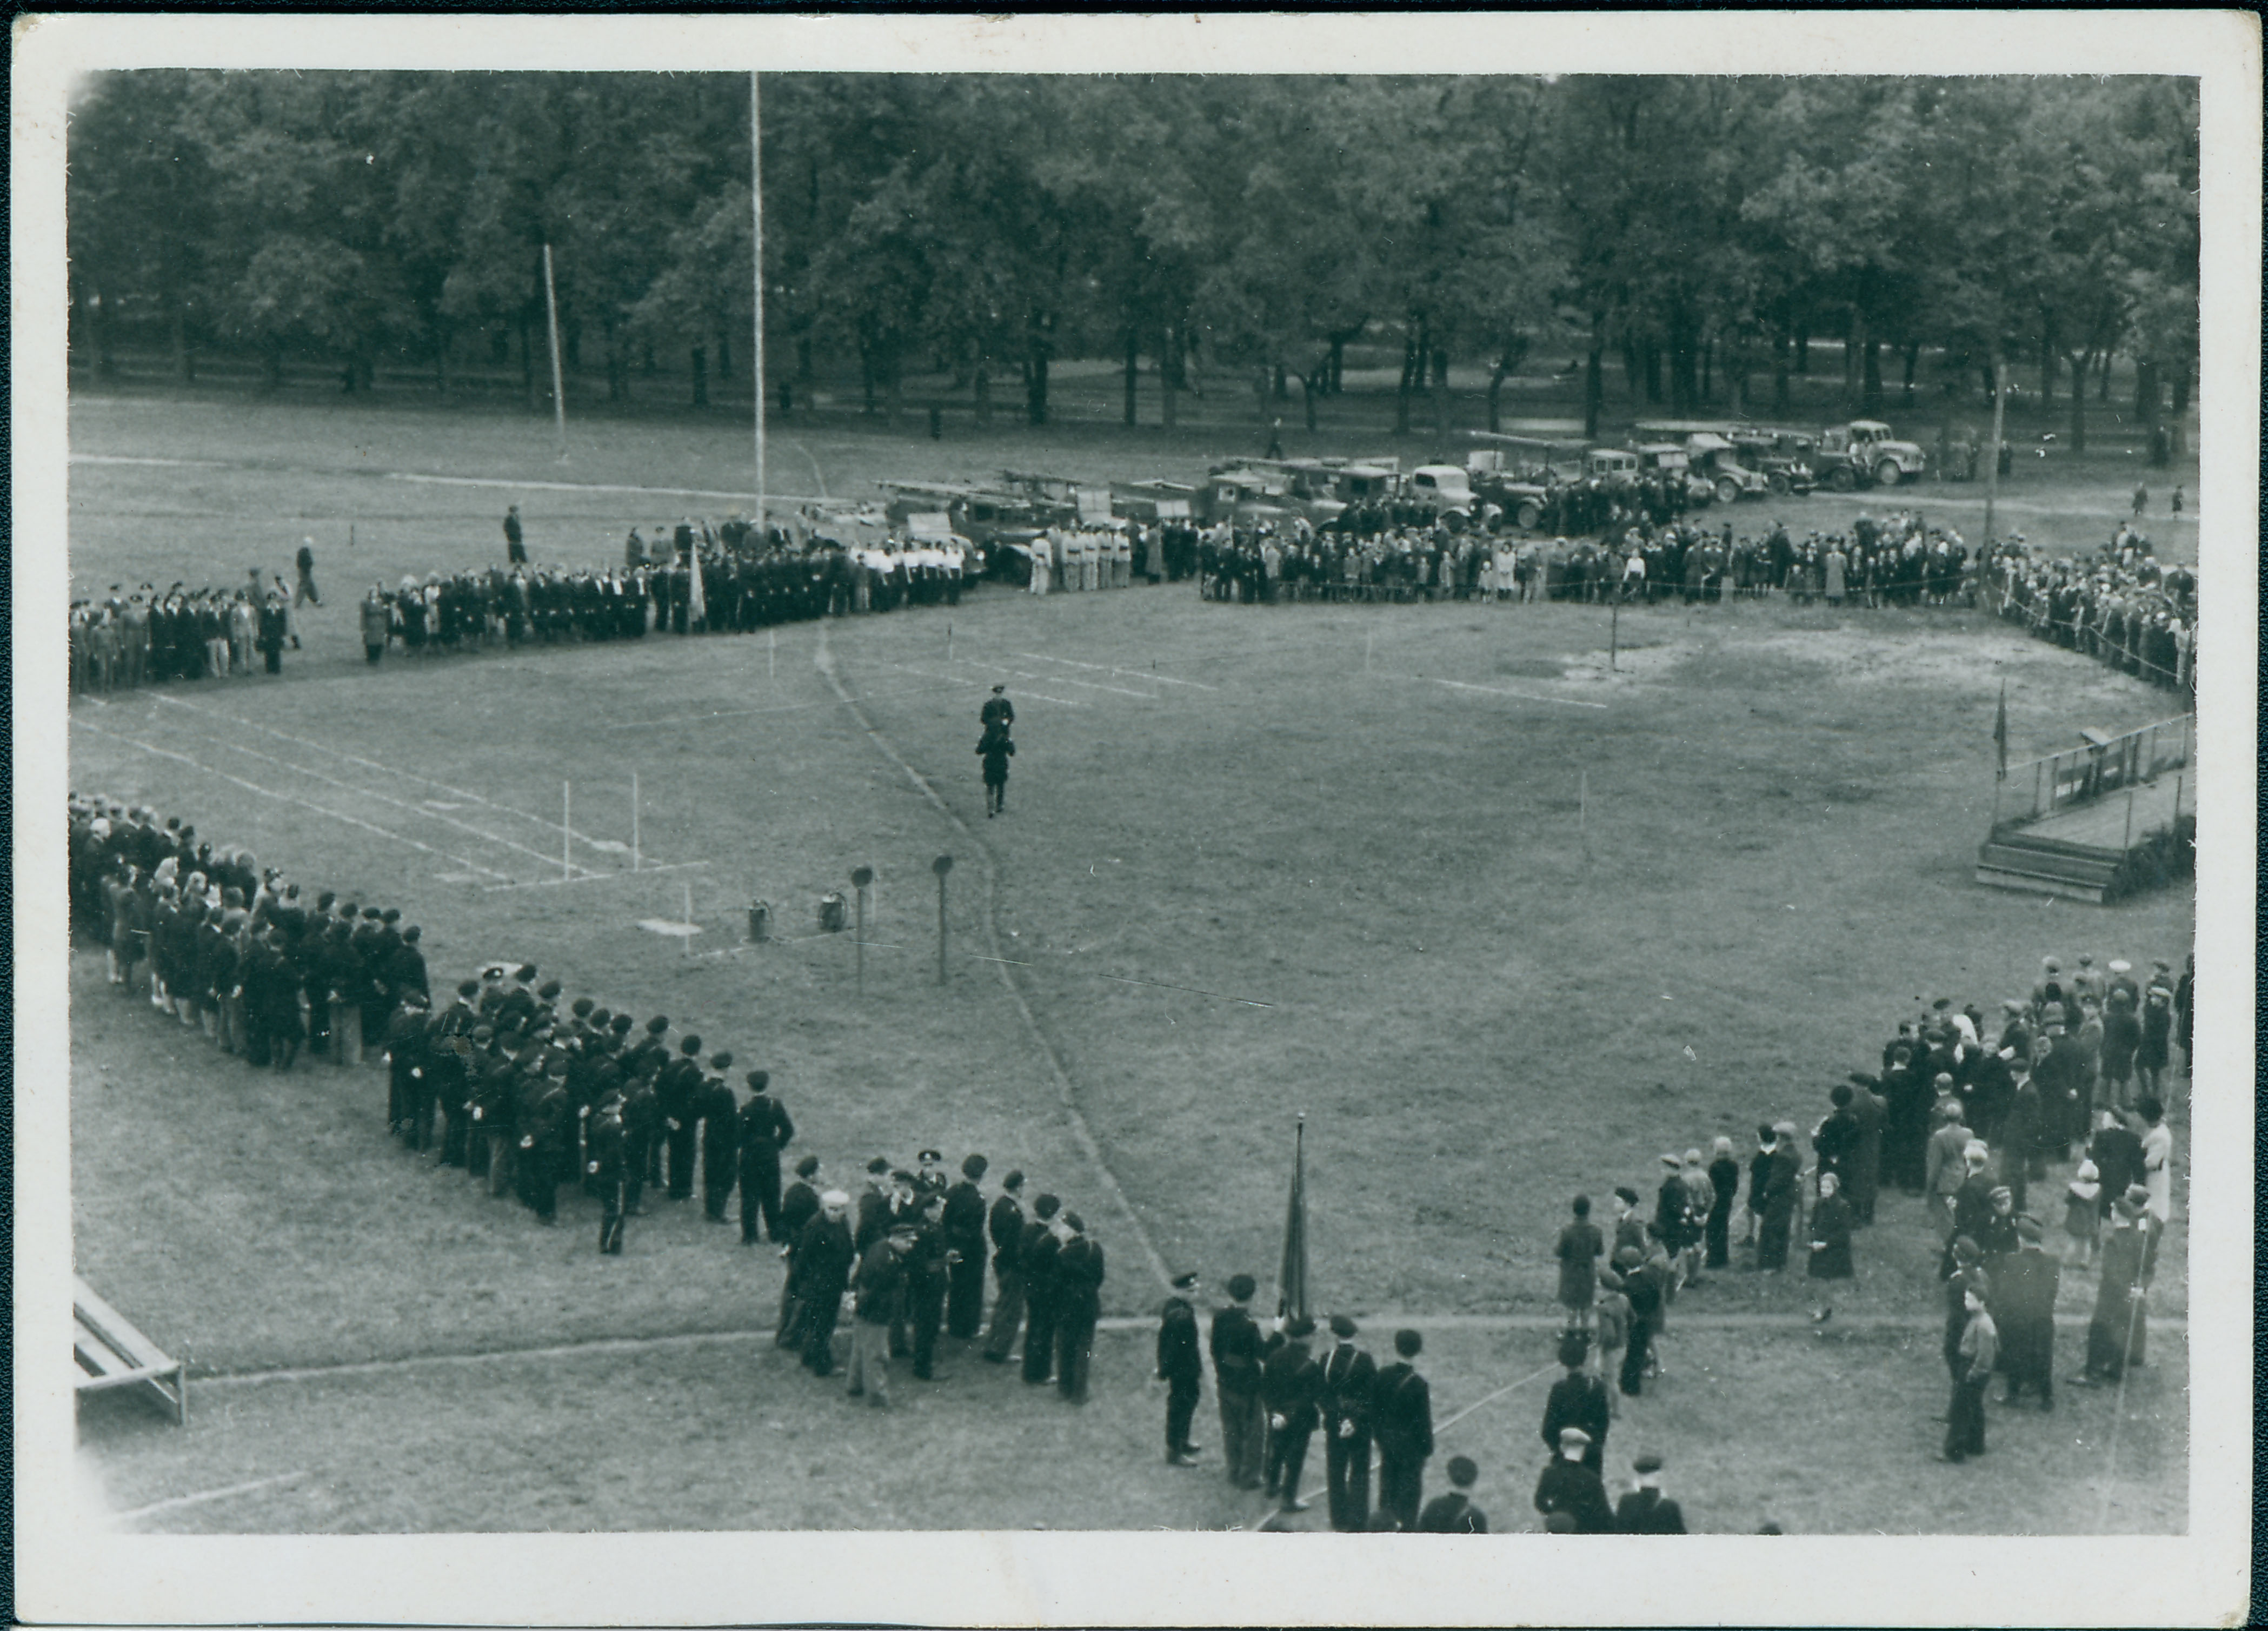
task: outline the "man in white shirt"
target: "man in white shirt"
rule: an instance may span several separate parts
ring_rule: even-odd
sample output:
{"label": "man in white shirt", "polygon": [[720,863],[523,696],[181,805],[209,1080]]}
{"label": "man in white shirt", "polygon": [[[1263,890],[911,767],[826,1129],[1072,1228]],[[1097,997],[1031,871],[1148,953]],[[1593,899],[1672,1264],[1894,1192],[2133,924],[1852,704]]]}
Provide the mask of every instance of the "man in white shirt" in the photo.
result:
{"label": "man in white shirt", "polygon": [[2142,1125],[2143,1181],[2148,1195],[2145,1214],[2147,1234],[2142,1278],[2146,1285],[2153,1276],[2160,1242],[2170,1220],[2173,1136],[2165,1124],[2162,1102],[2147,1095],[2137,1103],[2135,1117]]}

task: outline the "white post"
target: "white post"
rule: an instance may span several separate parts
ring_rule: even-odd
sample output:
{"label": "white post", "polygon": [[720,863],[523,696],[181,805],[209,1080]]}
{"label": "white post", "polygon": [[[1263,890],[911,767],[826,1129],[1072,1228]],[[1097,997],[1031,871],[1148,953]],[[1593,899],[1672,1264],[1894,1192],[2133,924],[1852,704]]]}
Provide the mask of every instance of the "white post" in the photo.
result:
{"label": "white post", "polygon": [[571,784],[563,780],[563,883],[571,880],[572,867],[571,853]]}
{"label": "white post", "polygon": [[683,954],[689,956],[693,919],[689,882],[685,882],[683,888],[684,908],[683,921],[686,931],[682,938]]}
{"label": "white post", "polygon": [[637,772],[633,769],[631,793],[631,848],[634,873],[640,869],[640,840],[639,790]]}
{"label": "white post", "polygon": [[560,445],[560,461],[566,462],[568,454],[563,400],[563,388],[551,245],[547,241],[543,247],[543,263],[556,419]]}

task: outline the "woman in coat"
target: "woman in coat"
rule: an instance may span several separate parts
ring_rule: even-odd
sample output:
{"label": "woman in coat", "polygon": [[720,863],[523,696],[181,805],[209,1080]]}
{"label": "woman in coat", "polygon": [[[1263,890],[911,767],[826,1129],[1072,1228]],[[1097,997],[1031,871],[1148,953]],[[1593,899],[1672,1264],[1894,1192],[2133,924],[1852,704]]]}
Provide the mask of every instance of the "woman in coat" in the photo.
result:
{"label": "woman in coat", "polygon": [[1853,1220],[1851,1207],[1841,1192],[1837,1175],[1827,1171],[1819,1177],[1819,1199],[1812,1213],[1808,1273],[1811,1278],[1837,1279],[1854,1277],[1852,1248]]}

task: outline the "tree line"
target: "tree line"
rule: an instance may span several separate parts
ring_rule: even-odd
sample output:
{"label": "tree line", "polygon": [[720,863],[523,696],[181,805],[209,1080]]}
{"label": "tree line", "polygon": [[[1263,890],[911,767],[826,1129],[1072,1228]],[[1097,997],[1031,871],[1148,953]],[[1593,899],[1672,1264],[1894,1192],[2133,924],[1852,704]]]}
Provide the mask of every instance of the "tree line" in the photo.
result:
{"label": "tree line", "polygon": [[[1926,351],[1959,380],[2020,363],[2069,402],[2072,438],[2084,445],[2087,386],[2131,358],[2138,417],[2185,409],[2197,367],[2198,247],[2197,84],[2176,78],[1076,76],[767,75],[762,81],[767,374],[778,388],[855,365],[869,402],[894,409],[908,373],[945,372],[986,417],[1001,392],[1034,424],[1047,420],[1051,360],[1099,355],[1123,361],[1128,422],[1145,363],[1162,380],[1165,422],[1191,373],[1245,375],[1262,398],[1317,400],[1342,387],[1350,347],[1400,355],[1397,430],[1429,399],[1439,420],[1452,362],[1485,372],[1491,424],[1503,383],[1533,355],[1571,353],[1594,435],[1612,373],[1631,396],[1678,411],[1784,410],[1813,340],[1839,341],[1849,404],[1879,404],[1887,372],[1909,388]],[[519,365],[532,395],[543,390],[543,246],[550,245],[565,349],[618,400],[659,352],[684,361],[696,402],[746,362],[753,316],[750,84],[744,75],[158,71],[97,76],[70,114],[69,232],[74,356],[107,369],[121,332],[159,336],[183,378],[204,354],[328,359],[349,389],[368,388],[379,365],[424,367],[444,393],[455,366]]]}

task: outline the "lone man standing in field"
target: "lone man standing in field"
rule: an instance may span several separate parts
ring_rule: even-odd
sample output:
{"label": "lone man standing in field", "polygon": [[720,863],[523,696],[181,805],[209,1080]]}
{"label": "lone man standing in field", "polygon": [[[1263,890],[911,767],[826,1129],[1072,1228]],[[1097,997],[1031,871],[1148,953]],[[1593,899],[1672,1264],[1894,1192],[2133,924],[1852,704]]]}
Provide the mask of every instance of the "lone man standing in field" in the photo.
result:
{"label": "lone man standing in field", "polygon": [[526,565],[527,561],[523,538],[523,535],[519,506],[515,504],[509,506],[503,526],[507,544],[508,563],[512,565]]}
{"label": "lone man standing in field", "polygon": [[996,683],[991,688],[991,693],[980,710],[980,724],[988,733],[996,727],[1005,730],[1012,727],[1015,712],[1012,702],[1006,697],[1005,683]]}
{"label": "lone man standing in field", "polygon": [[311,604],[320,606],[320,602],[313,576],[314,562],[311,537],[304,538],[296,556],[297,586],[294,606]]}
{"label": "lone man standing in field", "polygon": [[1008,773],[1008,761],[1015,753],[1017,747],[1003,725],[988,727],[976,750],[982,762],[982,771],[988,819],[1005,810],[1005,793]]}

